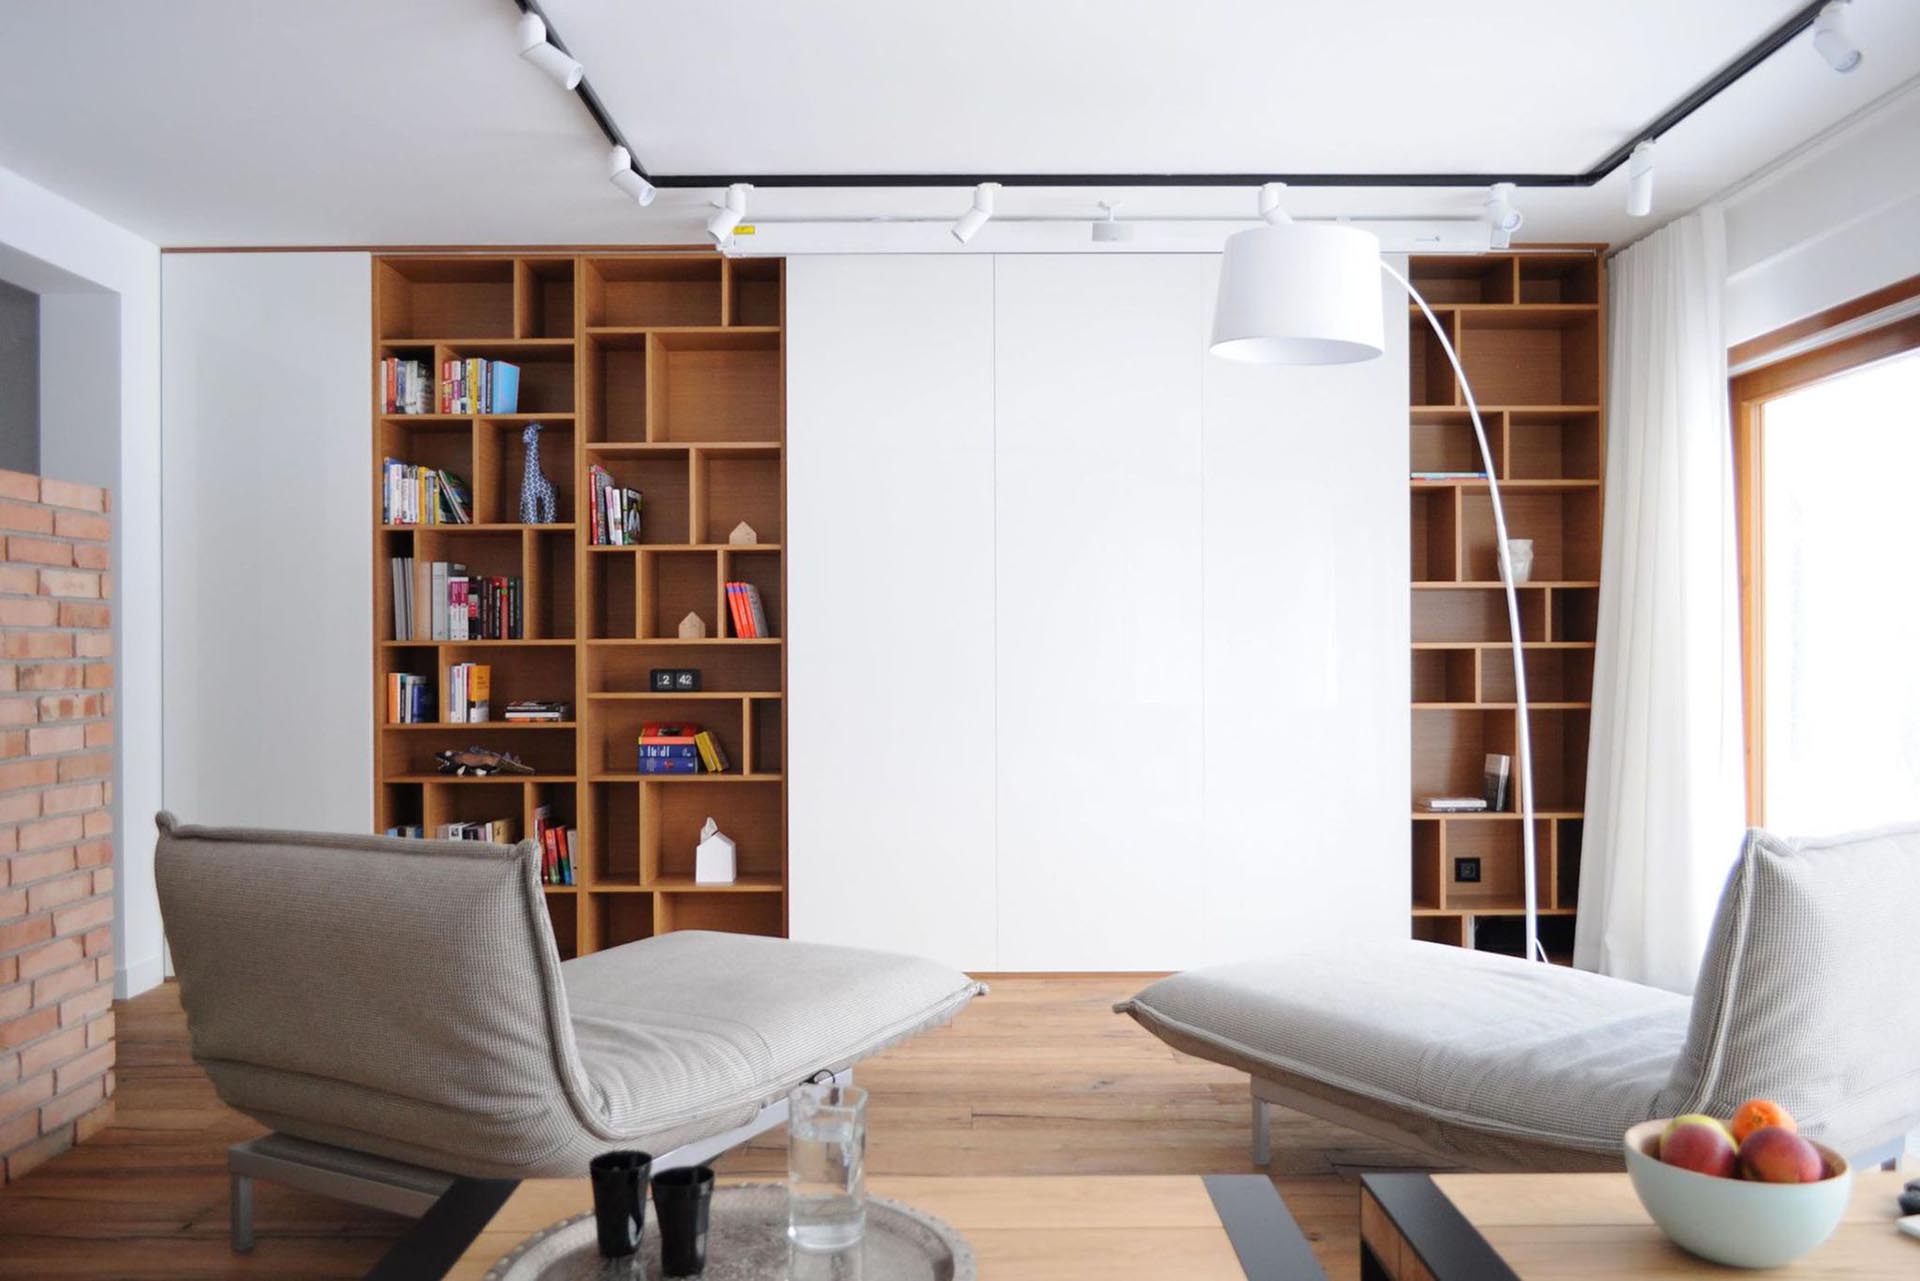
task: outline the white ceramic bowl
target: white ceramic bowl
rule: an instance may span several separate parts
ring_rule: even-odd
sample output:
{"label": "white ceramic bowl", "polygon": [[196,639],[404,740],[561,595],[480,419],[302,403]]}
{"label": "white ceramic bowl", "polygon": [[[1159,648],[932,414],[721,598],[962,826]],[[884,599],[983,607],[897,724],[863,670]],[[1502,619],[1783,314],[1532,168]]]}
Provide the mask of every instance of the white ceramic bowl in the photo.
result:
{"label": "white ceramic bowl", "polygon": [[1819,1182],[1793,1185],[1764,1183],[1714,1177],[1663,1163],[1656,1157],[1658,1142],[1668,1120],[1644,1121],[1624,1135],[1625,1160],[1634,1190],[1651,1217],[1676,1244],[1698,1256],[1726,1265],[1748,1268],[1777,1268],[1815,1249],[1832,1235],[1845,1213],[1852,1188],[1852,1171],[1843,1157],[1815,1143],[1832,1174]]}

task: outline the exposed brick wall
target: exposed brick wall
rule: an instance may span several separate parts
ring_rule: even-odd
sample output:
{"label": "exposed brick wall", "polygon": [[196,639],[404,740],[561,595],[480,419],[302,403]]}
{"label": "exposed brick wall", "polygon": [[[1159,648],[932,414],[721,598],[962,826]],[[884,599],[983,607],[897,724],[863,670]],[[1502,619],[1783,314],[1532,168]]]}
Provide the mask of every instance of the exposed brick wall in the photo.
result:
{"label": "exposed brick wall", "polygon": [[0,1163],[6,1184],[109,1123],[113,1113],[114,1074],[112,838],[113,684],[110,626],[110,519],[106,492],[98,488],[0,471],[0,762]]}

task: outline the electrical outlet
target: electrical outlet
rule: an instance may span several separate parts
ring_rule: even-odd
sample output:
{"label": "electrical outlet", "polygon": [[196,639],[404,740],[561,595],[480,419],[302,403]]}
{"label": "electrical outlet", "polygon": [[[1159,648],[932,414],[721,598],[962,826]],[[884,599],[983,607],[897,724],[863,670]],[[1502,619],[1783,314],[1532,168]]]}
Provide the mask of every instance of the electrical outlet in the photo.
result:
{"label": "electrical outlet", "polygon": [[1477,883],[1481,881],[1481,859],[1477,857],[1462,857],[1454,859],[1454,880],[1459,883]]}

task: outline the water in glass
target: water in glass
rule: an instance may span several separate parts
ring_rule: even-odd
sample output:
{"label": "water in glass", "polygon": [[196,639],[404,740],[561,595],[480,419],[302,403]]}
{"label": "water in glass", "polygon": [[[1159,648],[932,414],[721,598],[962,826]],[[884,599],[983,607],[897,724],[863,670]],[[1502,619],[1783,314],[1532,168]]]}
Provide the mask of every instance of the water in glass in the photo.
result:
{"label": "water in glass", "polygon": [[789,1095],[789,1240],[802,1251],[834,1251],[847,1249],[860,1241],[864,1228],[865,1090],[827,1083],[801,1085]]}

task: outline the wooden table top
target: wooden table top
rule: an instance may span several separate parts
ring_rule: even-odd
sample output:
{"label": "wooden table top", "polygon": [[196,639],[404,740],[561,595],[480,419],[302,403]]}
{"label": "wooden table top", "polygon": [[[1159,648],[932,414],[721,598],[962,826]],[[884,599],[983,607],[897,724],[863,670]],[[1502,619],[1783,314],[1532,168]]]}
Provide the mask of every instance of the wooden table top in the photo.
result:
{"label": "wooden table top", "polygon": [[[1431,1183],[1467,1219],[1521,1281],[1594,1281],[1599,1278],[1666,1278],[1729,1277],[1743,1274],[1691,1256],[1669,1241],[1646,1214],[1624,1173],[1582,1174],[1449,1174],[1432,1176]],[[1883,1171],[1857,1171],[1851,1206],[1833,1238],[1794,1264],[1763,1273],[1771,1281],[1824,1281],[1841,1278],[1920,1278],[1920,1242],[1897,1231],[1897,1192],[1912,1175]],[[1378,1205],[1363,1204],[1362,1225],[1370,1246],[1378,1230],[1397,1226],[1402,1237],[1431,1265],[1436,1256],[1418,1226],[1385,1223]],[[1455,1281],[1444,1266],[1404,1266],[1395,1276]],[[1372,1176],[1368,1193],[1391,1187]],[[1408,1265],[1422,1262],[1402,1255]]]}
{"label": "wooden table top", "polygon": [[[870,1178],[869,1192],[919,1208],[949,1223],[968,1240],[978,1259],[981,1276],[996,1281],[1039,1281],[1096,1276],[1112,1281],[1182,1278],[1186,1281],[1246,1281],[1235,1243],[1247,1246],[1244,1232],[1230,1238],[1213,1192],[1203,1177],[901,1177]],[[592,1208],[589,1181],[551,1179],[523,1181],[446,1275],[450,1281],[479,1281],[493,1264],[538,1229]],[[1290,1231],[1301,1252],[1307,1248],[1276,1196],[1271,1197],[1272,1214],[1263,1213],[1258,1199],[1248,1202],[1268,1229]],[[1262,1176],[1243,1176],[1223,1182],[1255,1196],[1273,1188]],[[1274,1272],[1267,1275],[1307,1277],[1305,1272]]]}

